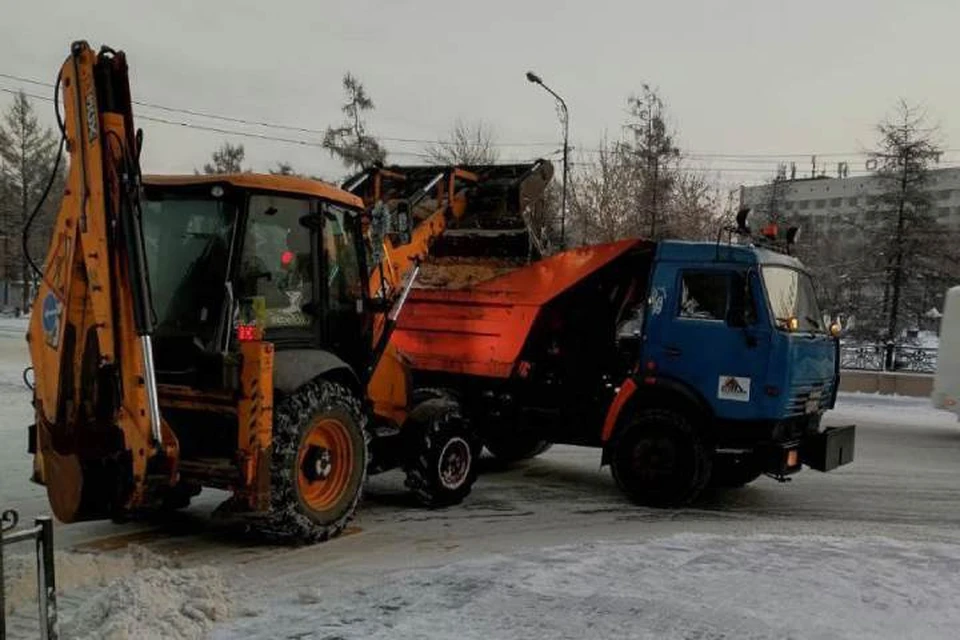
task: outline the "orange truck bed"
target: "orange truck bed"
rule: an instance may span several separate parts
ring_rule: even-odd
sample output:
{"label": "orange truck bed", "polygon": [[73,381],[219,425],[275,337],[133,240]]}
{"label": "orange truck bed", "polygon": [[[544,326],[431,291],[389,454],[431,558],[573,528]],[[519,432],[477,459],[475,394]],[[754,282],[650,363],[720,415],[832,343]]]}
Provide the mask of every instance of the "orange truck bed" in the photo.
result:
{"label": "orange truck bed", "polygon": [[464,289],[413,289],[401,313],[392,340],[394,345],[410,359],[414,369],[508,379],[513,374],[523,347],[543,306],[603,267],[634,249],[650,243],[644,240],[631,239],[568,250]]}

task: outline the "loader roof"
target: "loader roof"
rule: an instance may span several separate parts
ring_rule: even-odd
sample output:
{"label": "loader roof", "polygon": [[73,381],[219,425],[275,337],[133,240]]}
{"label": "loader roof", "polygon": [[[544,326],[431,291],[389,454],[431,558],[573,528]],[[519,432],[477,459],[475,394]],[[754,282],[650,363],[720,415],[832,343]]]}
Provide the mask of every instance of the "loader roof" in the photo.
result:
{"label": "loader roof", "polygon": [[348,207],[363,208],[363,203],[360,198],[331,184],[320,181],[292,176],[250,173],[237,173],[235,174],[198,175],[147,175],[143,177],[144,184],[155,186],[173,186],[227,184],[234,187],[252,190],[322,198]]}

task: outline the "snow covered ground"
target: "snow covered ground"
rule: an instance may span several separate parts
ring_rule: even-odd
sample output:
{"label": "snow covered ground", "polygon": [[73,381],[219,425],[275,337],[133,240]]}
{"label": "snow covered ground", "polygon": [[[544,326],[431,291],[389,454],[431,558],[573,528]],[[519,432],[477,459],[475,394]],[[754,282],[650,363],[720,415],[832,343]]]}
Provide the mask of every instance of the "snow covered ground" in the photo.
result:
{"label": "snow covered ground", "polygon": [[682,534],[640,543],[590,543],[491,556],[428,570],[396,572],[366,586],[340,590],[333,575],[315,589],[286,593],[265,605],[262,612],[215,628],[213,639],[268,638],[403,640],[521,638],[955,638],[960,620],[960,546],[906,543],[874,537],[856,539],[771,536],[736,537]]}

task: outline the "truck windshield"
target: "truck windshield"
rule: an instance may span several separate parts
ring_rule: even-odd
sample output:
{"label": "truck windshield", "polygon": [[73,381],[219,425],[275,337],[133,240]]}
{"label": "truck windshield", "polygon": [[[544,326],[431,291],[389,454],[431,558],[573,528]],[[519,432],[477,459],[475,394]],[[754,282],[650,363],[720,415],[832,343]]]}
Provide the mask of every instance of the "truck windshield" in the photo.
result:
{"label": "truck windshield", "polygon": [[788,267],[767,265],[762,267],[762,276],[776,324],[780,328],[787,328],[791,318],[796,318],[799,331],[816,332],[824,331],[823,322],[812,282],[808,274]]}
{"label": "truck windshield", "polygon": [[198,194],[179,194],[148,188],[143,206],[143,231],[153,306],[157,319],[156,335],[175,335],[196,337],[205,343],[214,337],[223,302],[230,244],[236,209],[232,203]]}

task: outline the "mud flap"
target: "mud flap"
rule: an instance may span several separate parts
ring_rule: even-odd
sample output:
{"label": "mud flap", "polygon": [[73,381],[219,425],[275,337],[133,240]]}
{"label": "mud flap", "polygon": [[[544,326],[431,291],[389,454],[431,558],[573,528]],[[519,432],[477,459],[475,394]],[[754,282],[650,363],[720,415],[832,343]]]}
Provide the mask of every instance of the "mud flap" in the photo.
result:
{"label": "mud flap", "polygon": [[854,457],[855,443],[855,425],[827,428],[824,432],[810,436],[804,439],[801,446],[801,461],[811,468],[823,472],[828,472],[852,461]]}

